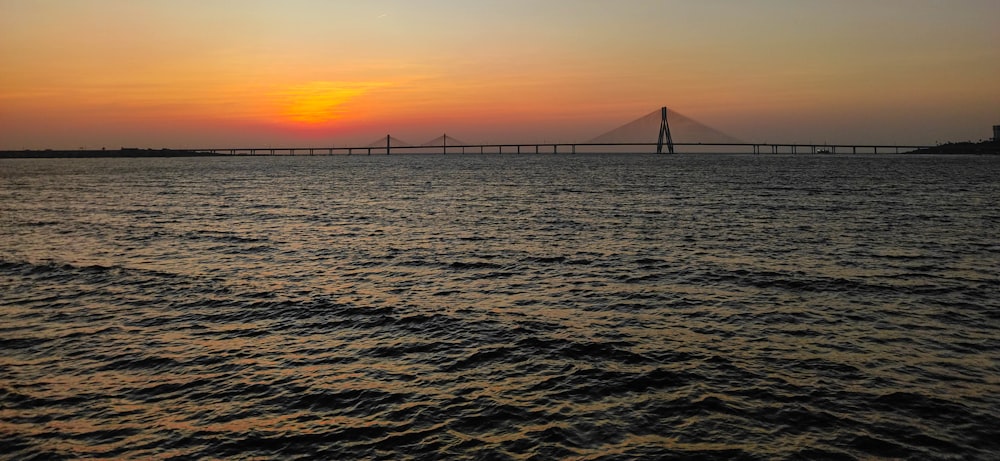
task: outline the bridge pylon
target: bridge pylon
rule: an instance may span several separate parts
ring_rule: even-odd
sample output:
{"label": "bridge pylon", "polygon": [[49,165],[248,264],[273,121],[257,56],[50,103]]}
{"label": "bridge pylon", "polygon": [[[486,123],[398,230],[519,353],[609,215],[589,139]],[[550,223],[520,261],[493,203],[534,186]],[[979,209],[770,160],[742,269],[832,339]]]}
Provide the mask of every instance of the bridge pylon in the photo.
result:
{"label": "bridge pylon", "polygon": [[671,135],[667,115],[667,109],[665,106],[661,108],[661,121],[657,144],[657,152],[658,154],[662,153],[664,141],[666,141],[669,153],[674,154],[674,144]]}

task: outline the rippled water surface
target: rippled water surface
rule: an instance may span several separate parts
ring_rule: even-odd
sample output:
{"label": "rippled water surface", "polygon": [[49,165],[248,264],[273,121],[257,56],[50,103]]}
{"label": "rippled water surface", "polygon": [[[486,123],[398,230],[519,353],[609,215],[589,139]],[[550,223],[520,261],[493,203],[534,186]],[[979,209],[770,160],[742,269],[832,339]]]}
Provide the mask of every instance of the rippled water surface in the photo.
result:
{"label": "rippled water surface", "polygon": [[0,456],[10,459],[110,458],[401,459],[868,459],[991,459],[1000,454],[1000,157],[616,155],[516,155],[1,160],[0,179]]}

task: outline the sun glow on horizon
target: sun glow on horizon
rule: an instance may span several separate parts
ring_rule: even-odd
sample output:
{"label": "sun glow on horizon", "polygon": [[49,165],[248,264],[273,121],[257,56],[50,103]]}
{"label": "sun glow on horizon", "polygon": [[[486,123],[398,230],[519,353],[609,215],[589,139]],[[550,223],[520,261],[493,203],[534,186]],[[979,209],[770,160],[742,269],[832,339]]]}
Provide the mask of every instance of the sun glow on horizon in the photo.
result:
{"label": "sun glow on horizon", "polygon": [[278,93],[282,107],[282,117],[297,124],[312,125],[320,125],[347,118],[350,113],[350,103],[374,89],[390,86],[387,82],[348,82],[326,81],[313,81],[308,83],[293,85]]}

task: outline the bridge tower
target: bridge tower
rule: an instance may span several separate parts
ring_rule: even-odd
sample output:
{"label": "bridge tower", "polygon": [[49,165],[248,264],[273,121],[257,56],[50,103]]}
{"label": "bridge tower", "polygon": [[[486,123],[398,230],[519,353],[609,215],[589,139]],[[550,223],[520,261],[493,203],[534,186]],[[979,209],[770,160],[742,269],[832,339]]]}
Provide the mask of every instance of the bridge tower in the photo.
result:
{"label": "bridge tower", "polygon": [[658,154],[662,153],[664,141],[666,141],[669,153],[674,154],[674,144],[671,135],[667,118],[667,107],[661,107],[661,122],[657,145],[657,152]]}

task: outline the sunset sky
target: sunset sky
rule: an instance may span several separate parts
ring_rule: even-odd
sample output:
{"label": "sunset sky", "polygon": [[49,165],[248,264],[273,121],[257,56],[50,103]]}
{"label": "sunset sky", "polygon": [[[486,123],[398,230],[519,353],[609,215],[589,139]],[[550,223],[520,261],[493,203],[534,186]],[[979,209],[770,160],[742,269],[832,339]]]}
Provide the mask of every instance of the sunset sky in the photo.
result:
{"label": "sunset sky", "polygon": [[927,143],[988,138],[1000,115],[1000,0],[736,0],[676,1],[504,0],[500,1],[168,0],[0,0],[0,149],[55,148],[306,146],[365,144],[387,133],[416,143],[445,133],[468,142],[583,141],[665,105],[736,137],[759,142]]}

